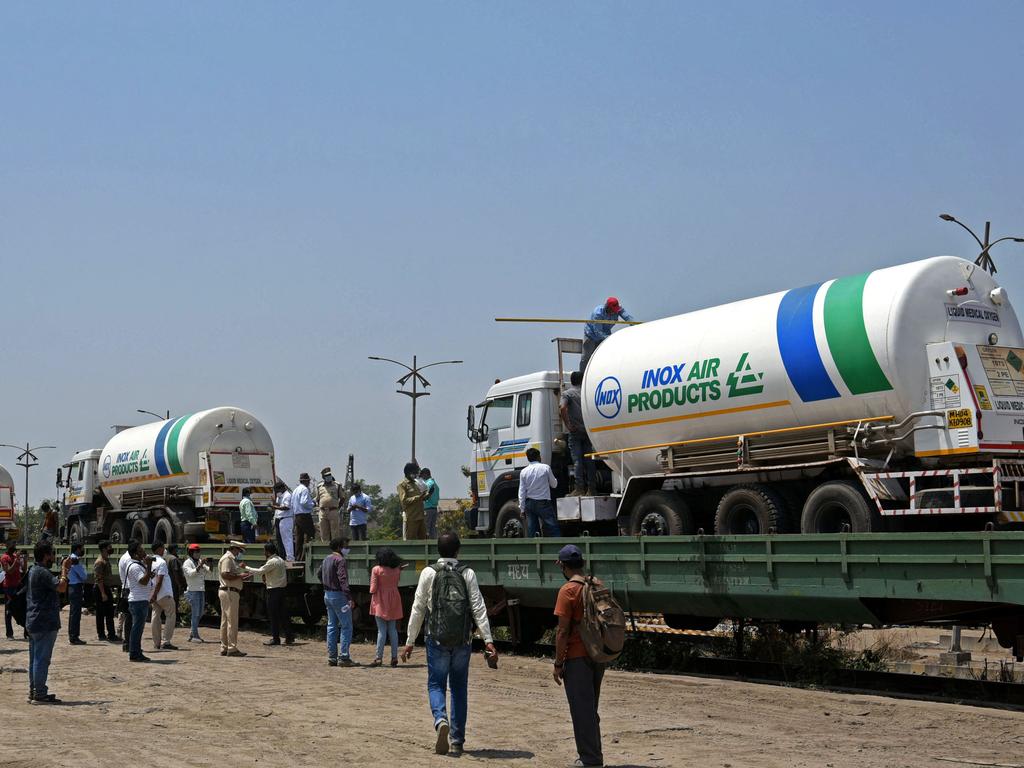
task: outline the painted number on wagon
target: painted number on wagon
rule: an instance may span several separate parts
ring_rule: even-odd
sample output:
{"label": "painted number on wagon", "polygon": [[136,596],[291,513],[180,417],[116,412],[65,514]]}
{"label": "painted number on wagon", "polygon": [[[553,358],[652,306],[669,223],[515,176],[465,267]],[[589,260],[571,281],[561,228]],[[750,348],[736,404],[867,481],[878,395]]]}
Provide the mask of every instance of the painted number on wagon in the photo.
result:
{"label": "painted number on wagon", "polygon": [[515,580],[524,580],[529,578],[529,564],[508,564],[507,569],[507,574],[510,579]]}

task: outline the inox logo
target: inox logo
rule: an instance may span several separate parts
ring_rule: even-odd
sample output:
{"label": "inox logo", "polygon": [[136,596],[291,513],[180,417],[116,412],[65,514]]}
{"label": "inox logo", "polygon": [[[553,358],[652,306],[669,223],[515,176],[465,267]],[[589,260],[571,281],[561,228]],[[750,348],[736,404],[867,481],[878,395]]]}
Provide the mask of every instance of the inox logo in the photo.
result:
{"label": "inox logo", "polygon": [[622,400],[622,392],[621,385],[617,378],[608,375],[598,385],[595,392],[594,403],[599,414],[603,417],[609,419],[615,418],[621,410]]}

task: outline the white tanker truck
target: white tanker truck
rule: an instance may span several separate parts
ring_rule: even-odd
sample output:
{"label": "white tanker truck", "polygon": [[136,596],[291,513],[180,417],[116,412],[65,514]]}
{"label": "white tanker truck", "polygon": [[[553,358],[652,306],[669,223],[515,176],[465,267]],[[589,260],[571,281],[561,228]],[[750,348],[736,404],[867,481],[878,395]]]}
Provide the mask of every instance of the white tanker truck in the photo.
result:
{"label": "white tanker truck", "polygon": [[[620,330],[602,344],[590,360],[582,385],[585,422],[597,456],[606,466],[606,496],[558,498],[558,518],[567,526],[606,527],[633,534],[752,533],[874,531],[901,528],[969,528],[1024,522],[1024,335],[1005,291],[980,267],[956,257],[938,257],[671,317]],[[570,464],[556,406],[566,375],[546,371],[500,382],[489,390],[478,421],[471,407],[468,433],[474,445],[471,484],[478,503],[477,529],[482,535],[515,536],[524,532],[516,496],[526,448],[534,445],[560,476],[559,497],[570,488]]]}
{"label": "white tanker truck", "polygon": [[5,541],[8,537],[10,531],[15,525],[15,507],[16,503],[13,478],[6,468],[0,465],[0,542]]}
{"label": "white tanker truck", "polygon": [[134,537],[144,541],[223,540],[241,535],[238,508],[242,487],[250,487],[262,530],[269,530],[275,477],[274,450],[268,430],[251,414],[236,407],[220,407],[120,431],[101,449],[77,452],[66,466],[63,537],[72,542],[108,539],[117,544]]}

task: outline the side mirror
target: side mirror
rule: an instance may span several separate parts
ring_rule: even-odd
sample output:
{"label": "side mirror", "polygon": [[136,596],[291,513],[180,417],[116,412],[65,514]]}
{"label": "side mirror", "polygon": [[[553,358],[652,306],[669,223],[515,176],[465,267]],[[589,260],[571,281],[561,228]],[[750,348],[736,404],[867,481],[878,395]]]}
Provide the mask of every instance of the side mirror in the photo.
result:
{"label": "side mirror", "polygon": [[63,487],[63,476],[61,468],[57,468],[56,473],[56,487]]}
{"label": "side mirror", "polygon": [[467,435],[471,441],[475,441],[476,434],[475,423],[475,409],[473,405],[469,405],[467,413]]}

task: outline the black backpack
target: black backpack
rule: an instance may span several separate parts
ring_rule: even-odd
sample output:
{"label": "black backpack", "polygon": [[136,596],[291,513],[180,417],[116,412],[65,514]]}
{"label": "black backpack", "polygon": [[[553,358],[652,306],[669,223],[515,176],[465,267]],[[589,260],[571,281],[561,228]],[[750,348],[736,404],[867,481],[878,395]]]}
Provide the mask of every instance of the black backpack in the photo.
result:
{"label": "black backpack", "polygon": [[27,595],[29,580],[29,575],[36,565],[34,562],[22,575],[22,581],[17,590],[9,599],[7,609],[19,626],[25,628],[27,609]]}
{"label": "black backpack", "polygon": [[463,575],[465,566],[447,564],[432,564],[435,574],[432,586],[426,634],[443,647],[454,648],[468,643],[471,636],[473,621],[468,586]]}

